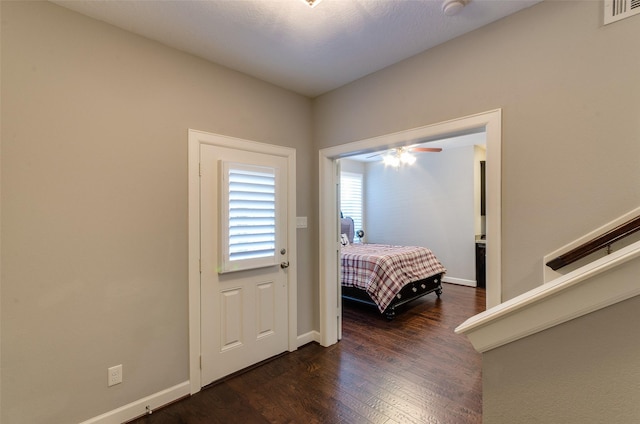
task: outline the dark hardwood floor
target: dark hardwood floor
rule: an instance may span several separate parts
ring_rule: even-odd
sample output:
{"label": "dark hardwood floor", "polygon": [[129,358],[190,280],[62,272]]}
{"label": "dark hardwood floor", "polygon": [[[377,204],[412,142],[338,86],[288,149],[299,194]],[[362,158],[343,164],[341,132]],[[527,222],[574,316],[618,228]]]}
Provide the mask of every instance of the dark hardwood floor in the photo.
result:
{"label": "dark hardwood floor", "polygon": [[455,335],[453,329],[468,318],[485,309],[485,290],[444,283],[442,299],[437,299],[433,293],[406,306],[393,321],[388,321],[373,308],[345,301],[343,311],[343,340],[327,349],[312,343],[265,363],[260,366],[205,388],[201,392],[133,421],[137,424],[266,423],[428,423],[477,424],[482,423],[481,358],[464,336]]}

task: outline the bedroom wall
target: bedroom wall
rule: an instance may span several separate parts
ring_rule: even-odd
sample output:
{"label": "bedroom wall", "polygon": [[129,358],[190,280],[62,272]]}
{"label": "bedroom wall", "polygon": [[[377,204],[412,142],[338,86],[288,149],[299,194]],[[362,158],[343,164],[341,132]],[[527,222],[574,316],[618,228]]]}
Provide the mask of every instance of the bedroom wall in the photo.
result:
{"label": "bedroom wall", "polygon": [[541,284],[544,255],[640,205],[640,128],[637,124],[640,113],[640,86],[634,77],[640,73],[640,56],[620,45],[621,41],[640,38],[640,16],[635,16],[607,26],[602,25],[602,2],[546,1],[314,99],[314,140],[318,148],[325,148],[500,108],[502,112],[502,299],[509,299]]}
{"label": "bedroom wall", "polygon": [[399,168],[386,167],[381,161],[368,163],[365,190],[366,215],[365,215],[367,242],[389,244],[425,246],[432,250],[447,269],[447,281],[475,286],[475,216],[474,169],[475,150],[473,146],[445,149],[439,153],[428,153],[416,154],[416,164]]}
{"label": "bedroom wall", "polygon": [[[311,204],[316,194],[309,171],[316,159],[311,150],[311,102],[307,98],[185,54],[46,2],[2,2],[1,42],[2,128],[1,198],[2,270],[1,423],[70,423],[82,421],[188,380],[187,249],[187,132],[189,128],[297,148],[297,211],[309,219],[308,229],[298,230],[298,327],[300,335],[317,328],[316,212]],[[123,363],[124,383],[107,389],[107,367]]]}

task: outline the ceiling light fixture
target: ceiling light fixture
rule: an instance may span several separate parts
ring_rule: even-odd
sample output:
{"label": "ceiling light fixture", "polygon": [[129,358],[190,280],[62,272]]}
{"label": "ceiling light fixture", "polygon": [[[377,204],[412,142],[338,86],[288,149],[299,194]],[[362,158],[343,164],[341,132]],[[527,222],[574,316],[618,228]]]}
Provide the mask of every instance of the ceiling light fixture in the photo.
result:
{"label": "ceiling light fixture", "polygon": [[416,159],[416,157],[410,153],[406,151],[402,151],[400,154],[400,161],[401,163],[411,165],[415,163]]}
{"label": "ceiling light fixture", "polygon": [[396,168],[402,165],[411,165],[415,163],[416,157],[404,148],[398,148],[393,151],[394,152],[390,152],[382,158],[385,166],[391,166]]}
{"label": "ceiling light fixture", "polygon": [[447,16],[451,16],[455,15],[461,11],[466,5],[471,0],[445,0],[442,5],[442,9],[443,13]]}
{"label": "ceiling light fixture", "polygon": [[314,8],[322,0],[302,0],[303,2],[312,8]]}

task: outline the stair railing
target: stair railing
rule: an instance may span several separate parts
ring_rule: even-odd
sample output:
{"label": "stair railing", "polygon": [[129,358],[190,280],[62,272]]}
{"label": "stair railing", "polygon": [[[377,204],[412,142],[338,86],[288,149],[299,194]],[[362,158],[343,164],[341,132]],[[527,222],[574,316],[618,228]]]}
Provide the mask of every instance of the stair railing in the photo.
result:
{"label": "stair railing", "polygon": [[601,249],[606,248],[608,253],[611,253],[611,245],[616,242],[621,240],[640,230],[640,215],[614,228],[601,235],[594,238],[567,252],[552,259],[545,264],[555,271],[561,268],[579,260]]}

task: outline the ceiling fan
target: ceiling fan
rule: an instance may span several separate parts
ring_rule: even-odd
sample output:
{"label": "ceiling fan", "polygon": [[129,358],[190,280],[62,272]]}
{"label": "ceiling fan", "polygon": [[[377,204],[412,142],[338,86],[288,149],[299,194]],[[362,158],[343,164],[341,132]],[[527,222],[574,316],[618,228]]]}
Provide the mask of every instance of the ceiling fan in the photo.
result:
{"label": "ceiling fan", "polygon": [[410,165],[416,162],[416,156],[412,153],[433,152],[441,152],[443,148],[435,148],[416,146],[410,146],[408,147],[399,147],[391,149],[386,152],[377,153],[368,157],[383,156],[383,162],[387,165],[397,167],[402,164],[406,164]]}

